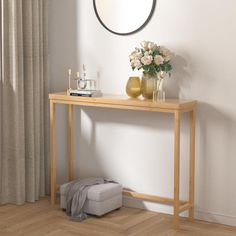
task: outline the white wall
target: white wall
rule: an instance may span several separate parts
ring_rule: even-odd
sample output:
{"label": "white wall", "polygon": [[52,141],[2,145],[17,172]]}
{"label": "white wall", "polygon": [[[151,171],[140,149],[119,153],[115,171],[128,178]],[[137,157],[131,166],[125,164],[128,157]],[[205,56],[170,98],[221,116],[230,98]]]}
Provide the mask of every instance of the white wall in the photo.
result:
{"label": "white wall", "polygon": [[[196,215],[200,218],[222,223],[236,225],[236,191],[235,184],[236,174],[235,170],[236,164],[236,95],[235,91],[236,85],[235,71],[236,65],[235,53],[236,49],[236,1],[232,0],[197,0],[174,0],[170,1],[158,0],[156,10],[150,23],[140,32],[134,35],[123,37],[111,34],[102,27],[96,18],[93,10],[92,1],[84,0],[50,0],[50,36],[51,92],[60,91],[67,89],[66,71],[68,67],[75,69],[81,68],[82,63],[86,64],[90,74],[95,75],[99,72],[101,90],[105,93],[124,94],[126,81],[132,73],[129,65],[128,54],[143,40],[150,40],[166,46],[177,54],[173,60],[173,77],[164,83],[167,96],[199,100],[197,114],[196,167]],[[75,150],[76,156],[76,176],[107,176],[120,182],[125,186],[137,191],[171,197],[173,193],[173,132],[173,116],[166,114],[154,114],[143,112],[88,108],[76,109],[75,122],[76,128],[75,132],[76,140]],[[58,170],[60,183],[66,182],[66,118],[65,109],[62,105],[57,111]],[[187,117],[184,115],[182,124],[181,189],[183,199],[187,197],[188,136],[187,123]],[[133,200],[126,200],[125,205],[136,206],[159,211],[170,212],[170,208],[156,204]]]}

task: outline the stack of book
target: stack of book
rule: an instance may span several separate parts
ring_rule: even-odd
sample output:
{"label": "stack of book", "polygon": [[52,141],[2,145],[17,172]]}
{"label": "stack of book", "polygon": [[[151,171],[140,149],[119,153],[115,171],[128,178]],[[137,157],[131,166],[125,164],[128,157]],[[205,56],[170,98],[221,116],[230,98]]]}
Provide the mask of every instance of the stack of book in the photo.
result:
{"label": "stack of book", "polygon": [[99,90],[69,90],[69,95],[71,96],[75,96],[90,97],[100,97],[102,96],[102,92]]}

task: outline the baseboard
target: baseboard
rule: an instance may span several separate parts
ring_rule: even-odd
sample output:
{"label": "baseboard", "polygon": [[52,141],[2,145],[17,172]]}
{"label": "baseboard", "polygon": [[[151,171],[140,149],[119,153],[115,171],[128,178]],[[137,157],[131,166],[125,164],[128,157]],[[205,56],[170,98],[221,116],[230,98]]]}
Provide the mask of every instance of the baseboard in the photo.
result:
{"label": "baseboard", "polygon": [[236,226],[236,216],[225,215],[217,213],[201,211],[196,210],[198,211],[195,211],[195,218],[197,219],[206,221],[216,223],[228,225],[232,226]]}
{"label": "baseboard", "polygon": [[[147,210],[168,214],[172,214],[173,210],[174,209],[170,206],[164,205],[156,203],[143,201],[141,200],[124,197],[123,200],[123,205],[127,207],[144,209]],[[196,210],[195,213],[195,219],[197,219],[209,222],[233,226],[236,226],[236,216],[225,215],[217,213],[212,212],[208,212],[200,210]],[[185,217],[188,215],[184,214],[181,216]]]}

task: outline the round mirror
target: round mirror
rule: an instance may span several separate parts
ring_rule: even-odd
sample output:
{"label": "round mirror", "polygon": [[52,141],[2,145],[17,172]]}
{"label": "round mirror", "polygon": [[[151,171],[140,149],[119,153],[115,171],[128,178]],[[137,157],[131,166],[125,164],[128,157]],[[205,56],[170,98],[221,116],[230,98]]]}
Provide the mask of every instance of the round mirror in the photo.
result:
{"label": "round mirror", "polygon": [[109,31],[116,34],[121,35],[127,35],[135,33],[140,30],[148,23],[151,18],[155,8],[156,0],[93,0],[94,9],[97,17],[101,24]]}

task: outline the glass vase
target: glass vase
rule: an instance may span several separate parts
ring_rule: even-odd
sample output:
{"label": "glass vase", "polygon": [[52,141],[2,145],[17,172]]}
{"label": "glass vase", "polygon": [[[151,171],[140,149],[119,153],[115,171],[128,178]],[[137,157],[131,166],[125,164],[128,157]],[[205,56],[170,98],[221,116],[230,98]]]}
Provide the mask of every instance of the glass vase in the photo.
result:
{"label": "glass vase", "polygon": [[141,88],[142,96],[147,99],[152,99],[153,97],[153,92],[157,90],[158,81],[158,77],[157,73],[146,73],[144,72],[142,77]]}
{"label": "glass vase", "polygon": [[126,86],[126,92],[129,97],[134,98],[135,98],[141,95],[141,85],[140,78],[138,77],[129,77],[129,79]]}

